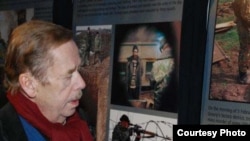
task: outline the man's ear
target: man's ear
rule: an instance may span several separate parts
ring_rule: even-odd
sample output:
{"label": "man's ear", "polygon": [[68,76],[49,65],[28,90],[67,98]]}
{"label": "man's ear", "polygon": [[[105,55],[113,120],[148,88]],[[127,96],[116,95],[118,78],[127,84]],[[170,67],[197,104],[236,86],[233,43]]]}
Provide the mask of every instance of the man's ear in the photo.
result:
{"label": "man's ear", "polygon": [[30,73],[26,72],[28,73],[24,73],[20,74],[19,79],[20,86],[21,86],[25,93],[28,97],[32,98],[36,96],[36,81],[33,76]]}

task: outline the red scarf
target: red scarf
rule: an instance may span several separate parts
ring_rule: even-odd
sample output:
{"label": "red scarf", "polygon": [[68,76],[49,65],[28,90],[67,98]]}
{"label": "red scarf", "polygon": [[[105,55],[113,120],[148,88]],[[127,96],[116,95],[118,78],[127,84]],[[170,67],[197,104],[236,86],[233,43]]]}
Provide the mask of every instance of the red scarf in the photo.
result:
{"label": "red scarf", "polygon": [[80,119],[80,118],[77,112],[67,119],[67,121],[65,125],[63,125],[59,123],[52,123],[45,118],[42,114],[38,108],[36,104],[26,98],[23,94],[19,93],[13,94],[8,93],[7,97],[9,101],[14,107],[19,115],[20,115],[36,128],[43,134],[48,137],[50,141],[93,141],[93,139],[92,135],[91,135],[86,122]]}

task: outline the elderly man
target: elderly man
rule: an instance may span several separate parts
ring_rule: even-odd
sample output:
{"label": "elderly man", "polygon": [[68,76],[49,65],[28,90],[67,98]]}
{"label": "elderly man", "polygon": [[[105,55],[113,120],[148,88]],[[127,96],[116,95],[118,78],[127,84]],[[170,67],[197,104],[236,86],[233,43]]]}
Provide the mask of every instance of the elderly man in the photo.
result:
{"label": "elderly man", "polygon": [[78,71],[81,61],[79,55],[78,48],[73,40],[72,32],[58,25],[47,22],[33,20],[35,21],[26,22],[14,29],[10,36],[7,50],[5,66],[5,82],[8,91],[7,96],[9,103],[0,110],[0,140],[7,141],[81,141],[92,141],[93,138],[90,132],[86,121],[80,118],[77,109],[82,94],[82,90],[86,86],[85,82]]}

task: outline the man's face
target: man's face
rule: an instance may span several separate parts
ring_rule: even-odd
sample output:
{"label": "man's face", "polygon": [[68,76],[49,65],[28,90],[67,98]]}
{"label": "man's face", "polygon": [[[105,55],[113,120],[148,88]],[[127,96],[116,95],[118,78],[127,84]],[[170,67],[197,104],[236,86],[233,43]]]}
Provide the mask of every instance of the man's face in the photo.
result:
{"label": "man's face", "polygon": [[135,49],[133,51],[133,56],[138,56],[138,51],[139,50]]}
{"label": "man's face", "polygon": [[127,128],[129,127],[129,122],[125,121],[121,121],[121,123],[122,127]]}
{"label": "man's face", "polygon": [[47,118],[52,122],[60,122],[65,121],[66,117],[70,116],[75,112],[76,108],[79,104],[79,100],[82,94],[81,91],[86,85],[84,81],[78,71],[81,61],[76,44],[72,41],[70,41],[53,50],[50,52],[53,57],[53,65],[48,68],[47,72],[48,80],[50,84],[44,86],[38,83],[38,87],[37,94],[35,101],[43,114]]}

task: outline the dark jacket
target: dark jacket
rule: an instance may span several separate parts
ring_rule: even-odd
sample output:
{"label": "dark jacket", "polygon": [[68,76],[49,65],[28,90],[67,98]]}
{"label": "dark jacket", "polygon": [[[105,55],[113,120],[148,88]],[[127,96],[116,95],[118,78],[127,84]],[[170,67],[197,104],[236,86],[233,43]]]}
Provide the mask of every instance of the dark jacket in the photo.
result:
{"label": "dark jacket", "polygon": [[[26,135],[25,131],[20,120],[16,111],[13,106],[9,103],[8,102],[5,106],[0,109],[0,141],[28,141],[28,139]],[[84,118],[82,114],[84,112],[82,111],[81,110],[80,117],[85,120],[85,116]],[[49,139],[44,136],[43,136],[45,139],[49,141]],[[77,110],[79,110],[78,108]]]}
{"label": "dark jacket", "polygon": [[17,113],[14,108],[10,103],[7,103],[0,111],[0,141],[28,141],[28,139],[25,132],[21,122],[19,118]]}
{"label": "dark jacket", "polygon": [[15,110],[11,104],[9,103],[7,103],[0,111],[0,141],[28,141],[27,137],[26,136],[25,132],[22,126],[22,124]]}

